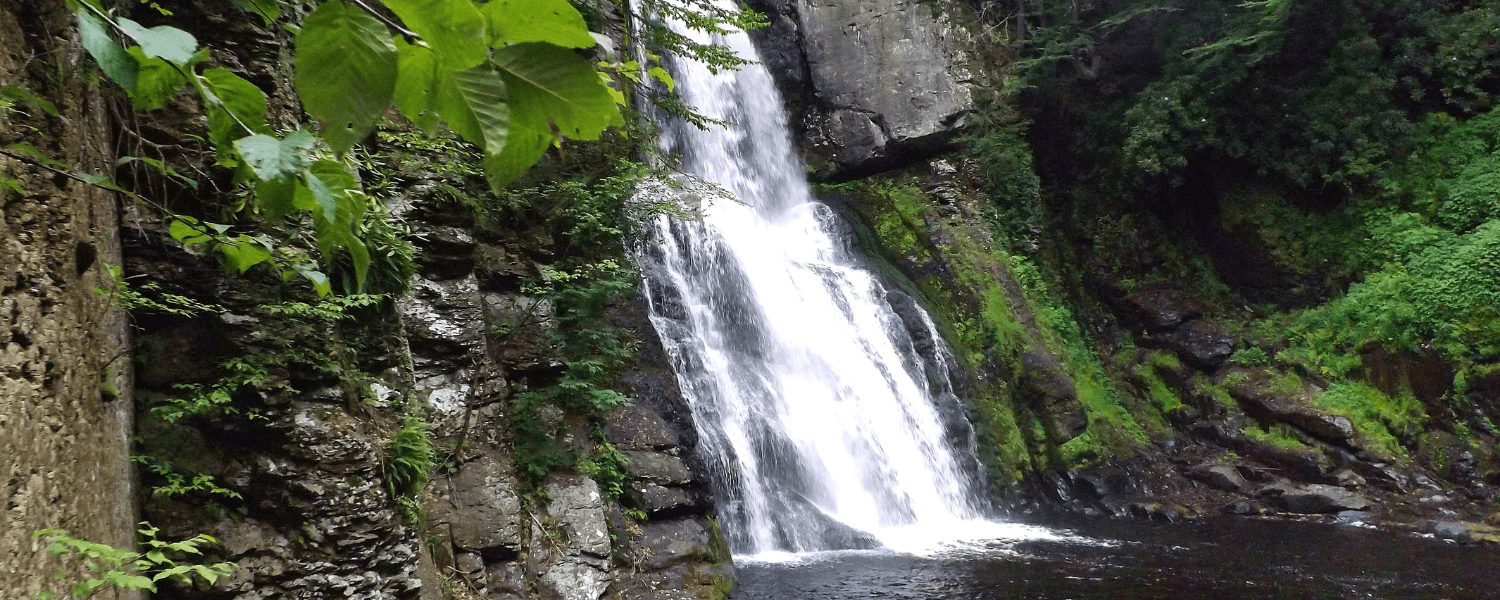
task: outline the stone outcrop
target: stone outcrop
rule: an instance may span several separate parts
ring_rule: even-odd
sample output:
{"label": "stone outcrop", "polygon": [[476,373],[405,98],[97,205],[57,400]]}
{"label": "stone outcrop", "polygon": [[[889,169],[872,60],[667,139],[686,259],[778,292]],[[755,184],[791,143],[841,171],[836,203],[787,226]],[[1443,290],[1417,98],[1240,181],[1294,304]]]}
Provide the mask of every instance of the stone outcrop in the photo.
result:
{"label": "stone outcrop", "polygon": [[[31,534],[39,529],[64,528],[75,537],[124,546],[135,537],[130,439],[132,416],[131,362],[125,353],[129,345],[126,317],[104,292],[114,284],[106,269],[121,264],[118,210],[115,195],[50,170],[12,149],[0,156],[0,506],[0,598],[33,598],[41,590],[63,588],[51,579],[55,571],[77,567],[42,551],[46,544]],[[70,15],[62,2],[31,1],[0,4],[0,81],[52,100],[50,107],[21,101],[0,103],[0,148],[25,142],[52,159],[76,165],[86,172],[108,172],[114,165],[105,99],[84,69],[87,58],[65,25]]]}
{"label": "stone outcrop", "polygon": [[771,26],[756,35],[760,51],[804,130],[807,147],[815,157],[832,161],[842,173],[857,173],[909,162],[943,148],[966,117],[976,109],[972,88],[978,75],[976,42],[968,29],[974,22],[971,10],[963,3],[944,0],[934,4],[903,0],[895,3],[843,2],[832,0],[795,0],[753,3],[770,16]]}

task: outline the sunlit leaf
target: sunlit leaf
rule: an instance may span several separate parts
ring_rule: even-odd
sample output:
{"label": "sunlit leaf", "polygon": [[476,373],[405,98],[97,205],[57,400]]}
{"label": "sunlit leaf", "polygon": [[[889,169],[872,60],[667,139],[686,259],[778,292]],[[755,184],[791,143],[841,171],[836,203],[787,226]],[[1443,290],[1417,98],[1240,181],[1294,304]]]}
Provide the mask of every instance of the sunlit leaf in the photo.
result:
{"label": "sunlit leaf", "polygon": [[115,19],[120,28],[138,43],[145,54],[179,64],[186,64],[192,61],[197,45],[196,39],[186,31],[170,26],[156,26],[148,29],[127,18],[121,17]]}
{"label": "sunlit leaf", "polygon": [[438,84],[439,71],[436,55],[428,48],[407,43],[398,37],[395,41],[398,51],[398,72],[394,98],[397,108],[415,125],[430,135],[435,134],[441,121],[433,105],[433,95]]}
{"label": "sunlit leaf", "polygon": [[471,0],[382,0],[405,24],[419,35],[435,53],[443,67],[449,70],[459,70],[475,66],[484,61],[487,54],[485,21]]}
{"label": "sunlit leaf", "polygon": [[90,56],[94,58],[106,76],[126,90],[133,90],[136,85],[136,61],[129,56],[121,45],[110,35],[106,23],[83,7],[79,7],[75,14],[79,21],[81,43]]}
{"label": "sunlit leaf", "polygon": [[491,45],[497,47],[509,44],[529,42],[545,42],[567,47],[585,48],[594,46],[596,42],[589,32],[581,14],[566,0],[492,0],[481,7],[489,26]]}
{"label": "sunlit leaf", "polygon": [[511,111],[518,114],[524,112],[539,114],[556,126],[563,136],[574,139],[596,139],[607,127],[623,125],[623,118],[608,89],[587,61],[568,49],[544,43],[527,43],[495,49],[494,62],[501,71],[510,95]]}
{"label": "sunlit leaf", "polygon": [[509,127],[511,114],[507,99],[506,85],[494,68],[487,64],[472,69],[456,72],[438,82],[438,90],[433,99],[437,110],[453,131],[465,139],[494,153],[503,147]]}
{"label": "sunlit leaf", "polygon": [[324,123],[323,136],[336,153],[342,154],[370,133],[392,100],[397,77],[398,55],[386,26],[369,14],[340,0],[327,0],[320,5],[302,22],[302,28],[296,38],[295,87],[306,111]]}

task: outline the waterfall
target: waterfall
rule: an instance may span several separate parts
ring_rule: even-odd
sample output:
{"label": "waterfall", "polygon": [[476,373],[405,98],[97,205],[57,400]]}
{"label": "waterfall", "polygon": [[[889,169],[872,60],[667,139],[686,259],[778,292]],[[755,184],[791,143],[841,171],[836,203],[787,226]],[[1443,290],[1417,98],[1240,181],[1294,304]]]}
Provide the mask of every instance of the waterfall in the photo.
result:
{"label": "waterfall", "polygon": [[[731,125],[701,130],[681,122],[663,122],[663,150],[682,156],[682,171],[729,191],[735,199],[707,202],[698,220],[659,218],[651,245],[640,255],[653,322],[668,352],[700,433],[700,448],[716,489],[720,523],[735,553],[795,552],[894,545],[905,536],[951,536],[982,515],[976,493],[973,433],[952,390],[952,362],[930,318],[904,293],[889,288],[859,263],[849,247],[850,234],[830,208],[814,201],[802,164],[795,156],[780,98],[767,71],[759,63],[716,75],[699,63],[683,60],[676,65],[675,81],[683,99],[702,113]],[[713,38],[753,61],[758,57],[746,35],[738,34]]]}

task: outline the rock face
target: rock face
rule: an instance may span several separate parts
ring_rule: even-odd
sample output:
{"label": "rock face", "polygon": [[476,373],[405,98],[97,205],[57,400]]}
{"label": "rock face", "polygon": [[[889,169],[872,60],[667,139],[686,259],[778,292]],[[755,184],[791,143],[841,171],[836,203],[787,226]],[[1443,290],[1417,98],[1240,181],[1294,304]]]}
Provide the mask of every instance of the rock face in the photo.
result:
{"label": "rock face", "polygon": [[975,109],[971,86],[975,79],[974,40],[963,24],[974,22],[965,4],[945,0],[930,4],[907,1],[892,3],[797,0],[790,2],[763,2],[757,7],[771,15],[771,26],[756,36],[764,58],[801,122],[813,152],[836,163],[844,172],[860,172],[906,162],[943,147],[966,116]]}
{"label": "rock face", "polygon": [[[0,506],[0,598],[34,598],[40,590],[65,588],[50,577],[64,565],[31,536],[37,529],[64,528],[74,536],[119,546],[134,540],[135,523],[129,462],[132,413],[131,360],[114,360],[130,348],[125,313],[112,307],[111,297],[94,291],[113,285],[103,266],[120,264],[119,214],[113,194],[51,173],[33,164],[0,155],[0,220]],[[114,162],[105,98],[90,80],[92,67],[81,48],[60,31],[70,19],[62,3],[7,2],[0,6],[0,81],[53,100],[57,115],[24,103],[0,110],[0,147],[25,142],[52,158],[76,165],[85,172],[109,172]]]}

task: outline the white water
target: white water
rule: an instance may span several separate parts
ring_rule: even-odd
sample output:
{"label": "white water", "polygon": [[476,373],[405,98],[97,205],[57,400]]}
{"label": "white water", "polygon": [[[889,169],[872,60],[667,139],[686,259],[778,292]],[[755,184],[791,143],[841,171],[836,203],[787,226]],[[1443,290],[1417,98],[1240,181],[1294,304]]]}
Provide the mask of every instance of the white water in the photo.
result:
{"label": "white water", "polygon": [[[918,548],[949,540],[1008,534],[983,521],[976,503],[972,432],[953,394],[949,359],[931,320],[905,294],[887,289],[848,249],[849,234],[828,207],[814,202],[800,161],[794,155],[780,99],[766,70],[757,64],[717,76],[693,61],[679,61],[674,78],[685,101],[707,115],[733,124],[702,131],[681,123],[665,123],[664,151],[681,154],[683,171],[730,191],[740,202],[720,200],[703,207],[701,221],[659,220],[655,244],[642,255],[654,323],[669,353],[701,434],[700,444],[717,490],[719,519],[736,554],[799,552],[870,546],[870,536],[890,548]],[[745,35],[715,38],[753,61],[757,55]]]}

